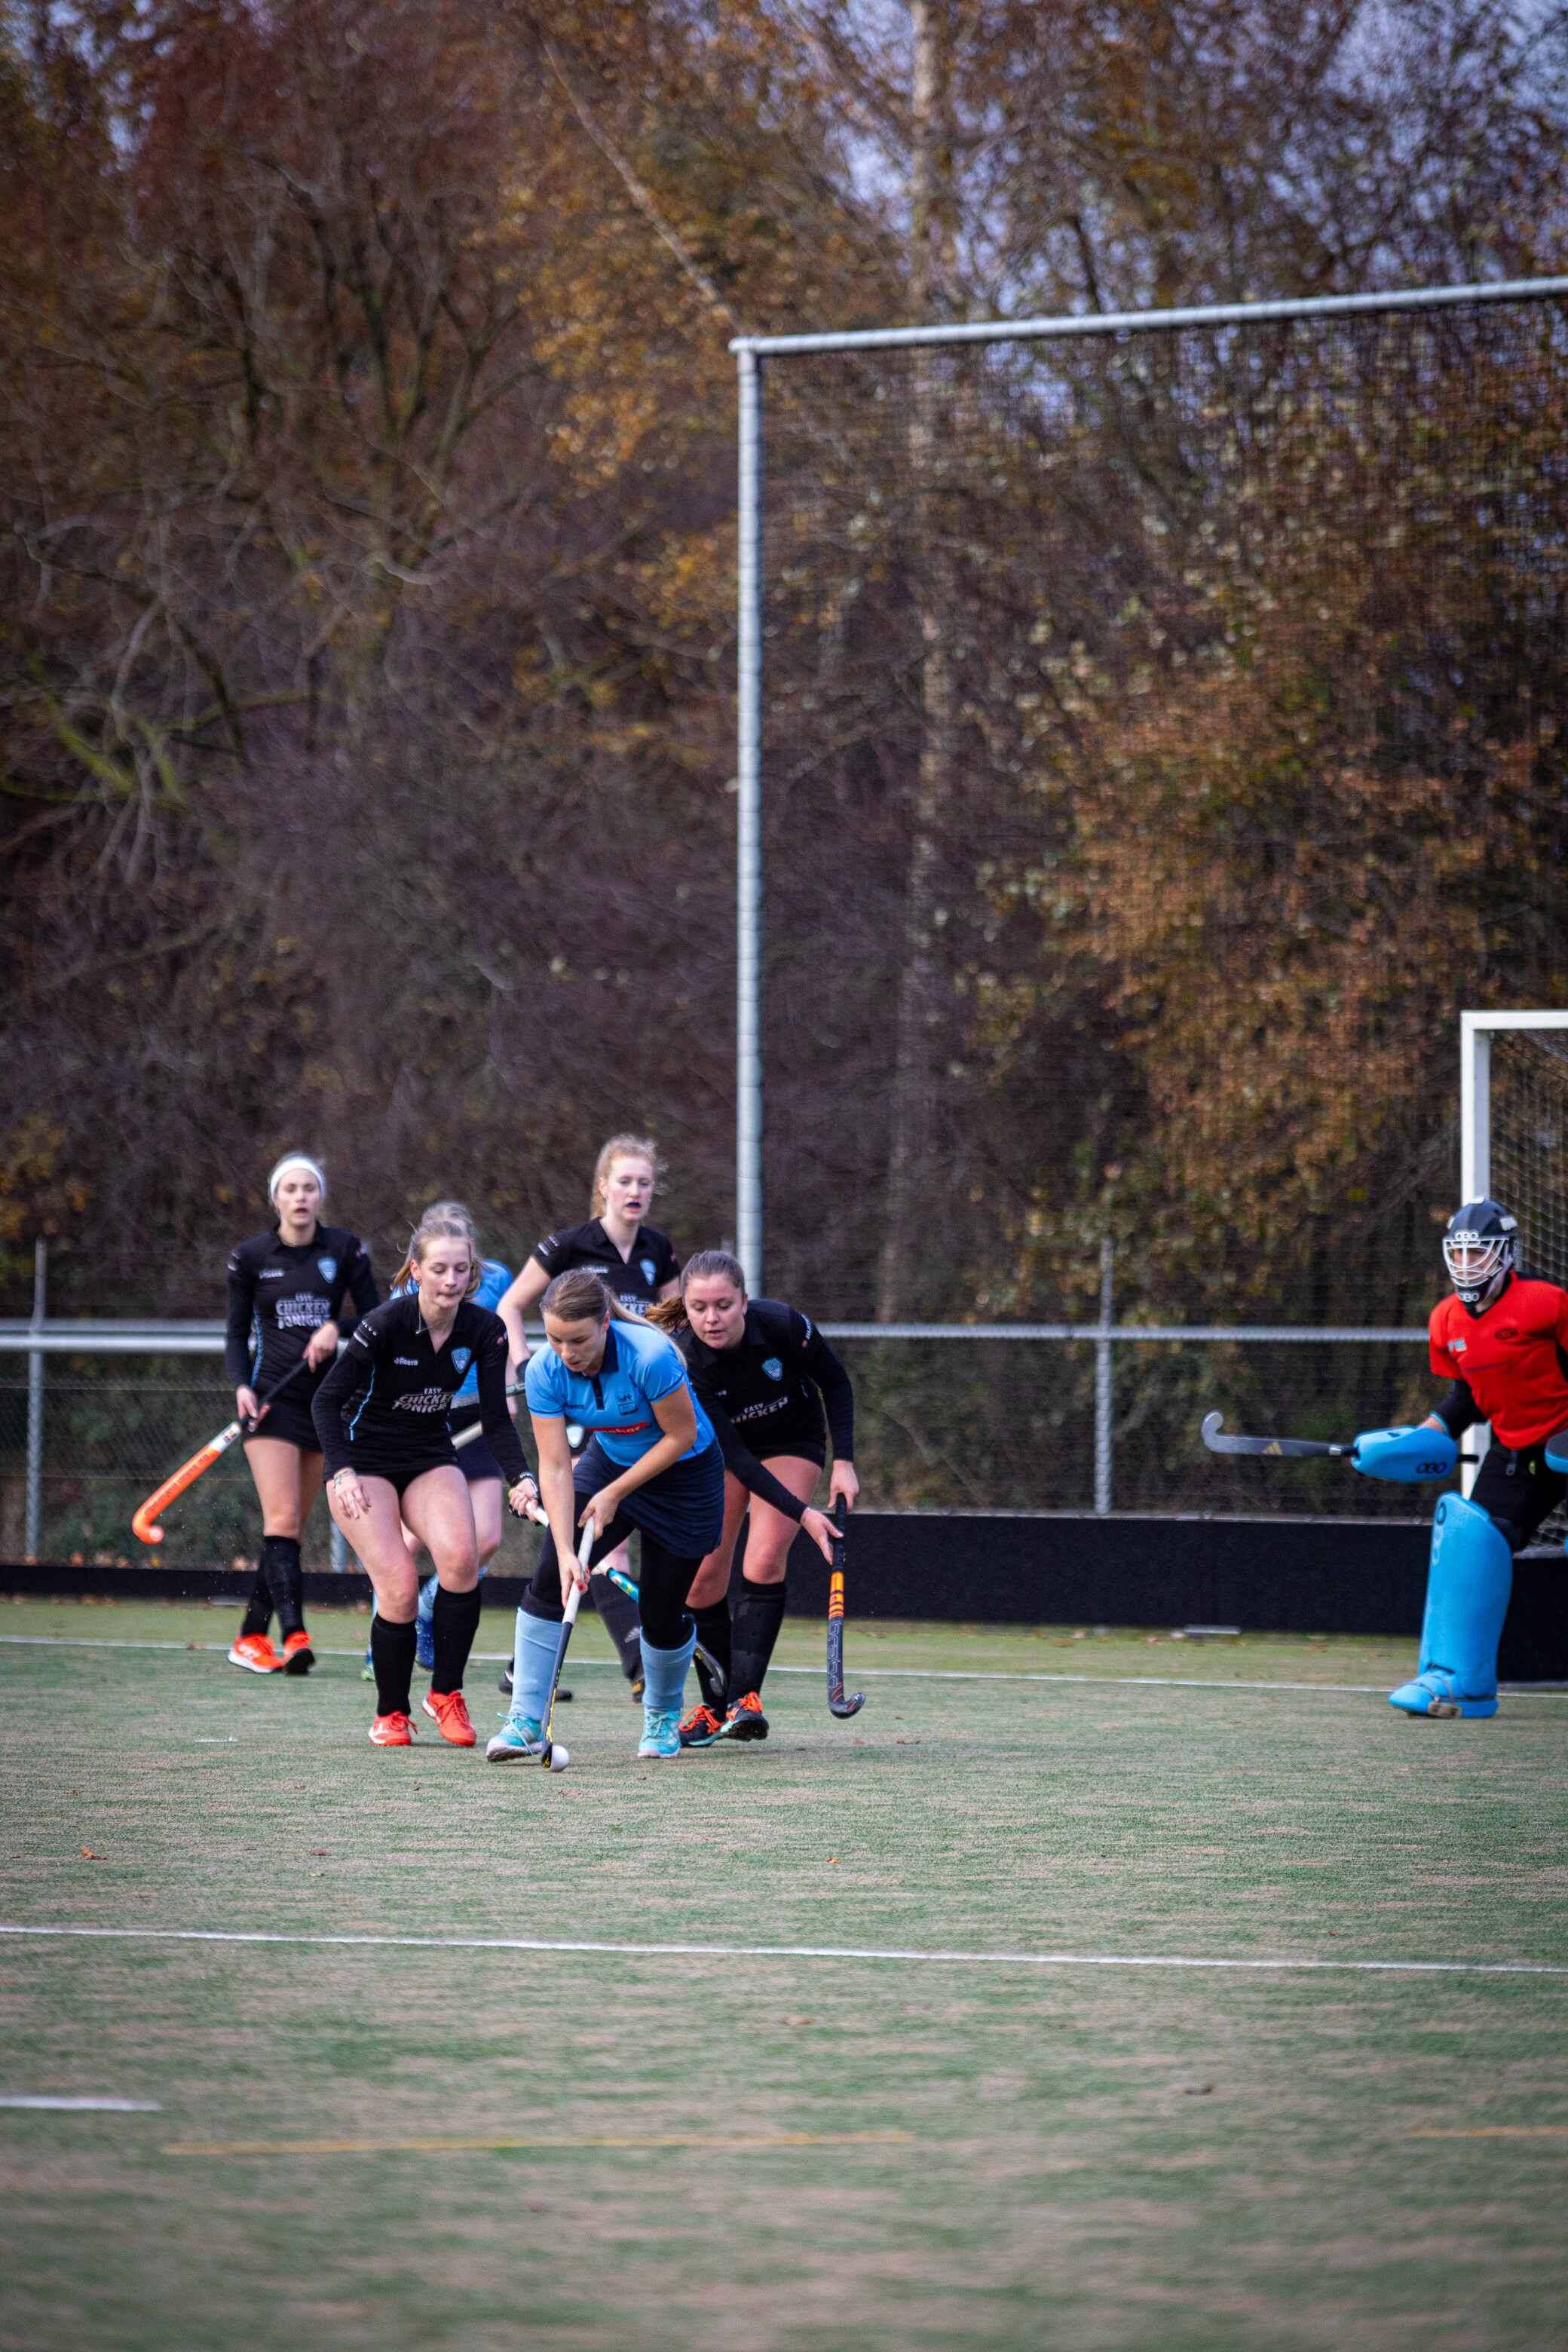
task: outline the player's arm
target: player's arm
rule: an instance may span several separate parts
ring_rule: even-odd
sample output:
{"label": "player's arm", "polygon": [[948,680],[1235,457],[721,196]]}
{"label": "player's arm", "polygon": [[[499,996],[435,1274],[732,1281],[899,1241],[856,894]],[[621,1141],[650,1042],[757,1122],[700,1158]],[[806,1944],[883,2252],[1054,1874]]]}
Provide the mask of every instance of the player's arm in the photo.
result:
{"label": "player's arm", "polygon": [[227,1310],[225,1340],[226,1369],[235,1390],[237,1413],[241,1420],[254,1421],[258,1409],[256,1394],[252,1387],[249,1349],[257,1276],[241,1249],[236,1248],[227,1264]]}
{"label": "player's arm", "polygon": [[713,1428],[726,1468],[757,1498],[804,1527],[831,1563],[835,1531],[824,1514],[805,1505],[754,1456],[711,1391],[708,1375],[689,1365],[689,1378]]}
{"label": "player's arm", "polygon": [[1457,1442],[1468,1430],[1484,1418],[1468,1384],[1463,1380],[1456,1379],[1452,1383],[1448,1396],[1428,1415],[1422,1425],[1444,1431]]}
{"label": "player's arm", "polygon": [[510,1361],[513,1375],[528,1361],[530,1351],[524,1328],[525,1318],[541,1299],[552,1276],[535,1255],[531,1255],[495,1308],[507,1328],[510,1349]]}
{"label": "player's arm", "polygon": [[[516,1425],[508,1410],[506,1381],[508,1349],[505,1331],[497,1331],[480,1348],[474,1366],[484,1438],[503,1474],[510,1497],[521,1483],[537,1493],[537,1484],[529,1469]],[[521,1501],[513,1507],[521,1510]]]}
{"label": "player's arm", "polygon": [[573,1583],[585,1584],[586,1579],[576,1559],[576,1510],[571,1454],[563,1415],[530,1411],[539,1465],[538,1485],[554,1543],[561,1575],[563,1604],[568,1599]]}
{"label": "player's arm", "polygon": [[823,1399],[833,1454],[829,1489],[830,1506],[842,1495],[852,1509],[860,1487],[854,1467],[854,1397],[852,1382],[847,1370],[813,1323],[796,1315],[802,1331],[797,1336],[797,1350],[802,1371],[816,1383]]}
{"label": "player's arm", "polygon": [[363,1489],[352,1468],[344,1421],[345,1410],[356,1404],[368,1390],[374,1376],[376,1333],[364,1324],[337,1359],[311,1399],[311,1416],[319,1445],[324,1457],[327,1478],[351,1517],[368,1507]]}

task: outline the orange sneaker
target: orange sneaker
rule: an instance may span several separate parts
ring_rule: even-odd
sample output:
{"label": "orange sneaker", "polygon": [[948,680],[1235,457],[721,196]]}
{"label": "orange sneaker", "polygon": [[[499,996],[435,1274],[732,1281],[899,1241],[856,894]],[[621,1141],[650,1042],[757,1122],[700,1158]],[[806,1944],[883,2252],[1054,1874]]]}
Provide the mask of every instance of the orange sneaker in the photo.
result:
{"label": "orange sneaker", "polygon": [[723,1735],[724,1718],[704,1703],[694,1707],[679,1725],[679,1737],[682,1747],[707,1747]]}
{"label": "orange sneaker", "polygon": [[437,1694],[432,1690],[426,1694],[422,1703],[423,1711],[435,1721],[443,1738],[451,1744],[463,1748],[470,1748],[476,1744],[476,1736],[461,1690],[447,1694]]}
{"label": "orange sneaker", "polygon": [[241,1634],[237,1637],[227,1654],[228,1663],[258,1675],[271,1674],[281,1670],[284,1662],[266,1633]]}
{"label": "orange sneaker", "polygon": [[367,1736],[372,1743],[381,1746],[408,1746],[414,1743],[416,1733],[410,1716],[397,1712],[376,1716]]}
{"label": "orange sneaker", "polygon": [[291,1675],[303,1675],[310,1672],[315,1662],[315,1654],[308,1633],[301,1629],[289,1634],[284,1641],[281,1660],[283,1670]]}

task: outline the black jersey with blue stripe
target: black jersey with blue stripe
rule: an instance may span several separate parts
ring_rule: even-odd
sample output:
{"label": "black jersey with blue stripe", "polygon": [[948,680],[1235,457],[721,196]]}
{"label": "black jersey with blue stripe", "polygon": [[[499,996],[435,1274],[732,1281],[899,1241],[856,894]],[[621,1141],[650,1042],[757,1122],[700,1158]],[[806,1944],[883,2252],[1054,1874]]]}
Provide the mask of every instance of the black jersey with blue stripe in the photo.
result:
{"label": "black jersey with blue stripe", "polygon": [[[314,1331],[331,1320],[345,1333],[357,1318],[342,1315],[346,1297],[361,1315],[377,1307],[380,1297],[368,1253],[357,1236],[345,1230],[320,1224],[309,1244],[286,1244],[277,1229],[247,1238],[236,1246],[227,1264],[228,1306],[225,1353],[230,1384],[261,1391],[273,1386],[300,1361]],[[290,1384],[289,1396],[306,1407],[320,1374],[306,1373]]]}
{"label": "black jersey with blue stripe", "polygon": [[851,1462],[854,1450],[854,1392],[847,1371],[807,1318],[783,1301],[763,1298],[748,1302],[742,1338],[734,1347],[719,1350],[706,1346],[689,1327],[675,1335],[688,1363],[696,1394],[717,1404],[747,1447],[757,1456],[787,1453],[823,1459],[826,1419],[836,1460]]}
{"label": "black jersey with blue stripe", "polygon": [[472,1368],[477,1379],[483,1435],[509,1486],[525,1474],[527,1462],[505,1399],[508,1335],[499,1315],[470,1301],[462,1302],[443,1346],[435,1348],[416,1295],[397,1297],[363,1318],[312,1400],[312,1419],[330,1475],[348,1466],[374,1466],[377,1460],[456,1461],[447,1425],[454,1395]]}
{"label": "black jersey with blue stripe", "polygon": [[624,1260],[617,1246],[608,1236],[600,1219],[552,1233],[535,1247],[531,1255],[552,1279],[565,1272],[587,1265],[600,1276],[616,1302],[631,1312],[643,1315],[668,1285],[679,1277],[680,1263],[667,1234],[647,1224],[640,1224],[629,1257]]}

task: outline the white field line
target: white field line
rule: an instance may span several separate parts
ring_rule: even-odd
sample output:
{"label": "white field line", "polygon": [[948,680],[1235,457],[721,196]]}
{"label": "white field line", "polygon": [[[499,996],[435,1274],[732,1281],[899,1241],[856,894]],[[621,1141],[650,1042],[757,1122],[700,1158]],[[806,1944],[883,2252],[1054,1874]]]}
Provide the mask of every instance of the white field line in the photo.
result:
{"label": "white field line", "polygon": [[[1385,1695],[1385,1684],[1359,1685],[1170,1676],[1111,1676],[1045,1672],[1012,1673],[1000,1671],[902,1669],[872,1665],[856,1669],[860,1679],[921,1679],[960,1682],[1053,1684],[1237,1691],[1327,1693],[1347,1695]],[[81,1637],[0,1635],[0,1643],[29,1646],[114,1648],[226,1654],[226,1645]],[[1510,1696],[1568,1696],[1568,1685],[1500,1685],[1500,1693]],[[768,1674],[820,1677],[823,1668],[771,1664]],[[590,1667],[620,1669],[617,1661],[590,1657],[574,1657],[573,1672]],[[513,1653],[471,1653],[473,1663],[509,1663]],[[317,1657],[362,1658],[363,1652],[317,1648]]]}
{"label": "white field line", "polygon": [[1009,1952],[793,1945],[658,1943],[520,1937],[446,1937],[363,1934],[326,1935],[0,1924],[0,1937],[167,1941],[234,1946],[331,1947],[470,1951],[604,1954],[633,1958],[700,1957],[732,1959],[765,1957],[957,1965],[961,1967],[1088,1968],[1259,1972],[1359,1972],[1384,1974],[1568,1977],[1568,1964],[1423,1960],[1223,1958],[1065,1952]]}
{"label": "white field line", "polygon": [[159,2103],[115,2097],[0,2094],[0,2108],[59,2111],[163,2112]]}

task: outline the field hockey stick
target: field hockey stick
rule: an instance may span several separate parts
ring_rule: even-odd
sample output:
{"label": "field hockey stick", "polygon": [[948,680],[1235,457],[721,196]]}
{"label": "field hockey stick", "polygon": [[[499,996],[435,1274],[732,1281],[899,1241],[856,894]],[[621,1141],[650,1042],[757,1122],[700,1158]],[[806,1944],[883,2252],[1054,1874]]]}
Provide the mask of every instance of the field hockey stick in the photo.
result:
{"label": "field hockey stick", "polygon": [[844,1685],[843,1648],[843,1624],[845,1611],[844,1561],[846,1533],[846,1497],[840,1494],[832,1515],[836,1530],[831,1568],[826,1643],[827,1700],[830,1714],[842,1719],[854,1717],[865,1704],[865,1693],[858,1693],[846,1699]]}
{"label": "field hockey stick", "polygon": [[[578,1613],[583,1590],[574,1581],[566,1601],[544,1719],[541,1762],[546,1769],[563,1770],[570,1761],[569,1751],[563,1746],[557,1748],[552,1738],[553,1710],[573,1627]],[[595,1523],[591,1517],[583,1531],[577,1555],[580,1564],[586,1569],[595,1536]]]}
{"label": "field hockey stick", "polygon": [[[1275,1437],[1221,1434],[1224,1415],[1216,1412],[1206,1416],[1200,1426],[1205,1446],[1215,1454],[1273,1458],[1351,1458],[1354,1454],[1357,1440],[1341,1444]],[[1479,1457],[1470,1454],[1459,1454],[1457,1459],[1462,1463],[1475,1463]]]}
{"label": "field hockey stick", "polygon": [[[452,1439],[453,1447],[458,1448],[477,1441],[482,1433],[482,1419],[473,1423]],[[523,1385],[520,1384],[506,1386],[505,1396],[511,1398],[523,1393]]]}
{"label": "field hockey stick", "polygon": [[258,1423],[262,1411],[303,1370],[307,1360],[303,1357],[258,1401],[258,1414],[248,1423],[237,1417],[160,1486],[135,1512],[132,1521],[132,1532],[143,1543],[157,1544],[163,1540],[163,1528],[153,1523],[157,1514],[194,1483],[237,1439],[252,1433]]}

